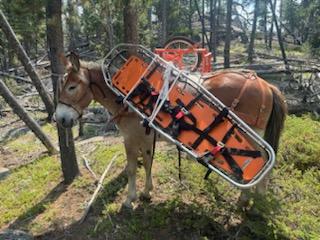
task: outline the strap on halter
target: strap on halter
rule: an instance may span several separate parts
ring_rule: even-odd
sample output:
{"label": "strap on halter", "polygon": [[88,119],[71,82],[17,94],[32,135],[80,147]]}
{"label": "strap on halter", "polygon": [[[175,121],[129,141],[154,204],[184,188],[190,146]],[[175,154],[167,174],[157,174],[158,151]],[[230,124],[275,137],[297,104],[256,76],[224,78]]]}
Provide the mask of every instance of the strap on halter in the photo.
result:
{"label": "strap on halter", "polygon": [[80,119],[82,117],[82,113],[75,108],[75,107],[70,104],[64,102],[60,100],[59,99],[58,103],[65,105],[71,108],[77,112],[79,116]]}

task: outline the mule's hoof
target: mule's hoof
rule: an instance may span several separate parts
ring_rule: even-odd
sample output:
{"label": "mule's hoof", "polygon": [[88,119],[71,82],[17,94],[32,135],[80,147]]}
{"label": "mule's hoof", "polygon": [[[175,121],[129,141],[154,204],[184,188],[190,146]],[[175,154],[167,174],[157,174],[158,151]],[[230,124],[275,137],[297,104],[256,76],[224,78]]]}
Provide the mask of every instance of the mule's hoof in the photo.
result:
{"label": "mule's hoof", "polygon": [[151,195],[149,194],[147,194],[143,192],[141,192],[139,196],[140,201],[149,202],[151,202]]}
{"label": "mule's hoof", "polygon": [[237,204],[239,208],[241,208],[246,211],[249,207],[250,209],[250,198],[246,196],[241,195],[238,200]]}

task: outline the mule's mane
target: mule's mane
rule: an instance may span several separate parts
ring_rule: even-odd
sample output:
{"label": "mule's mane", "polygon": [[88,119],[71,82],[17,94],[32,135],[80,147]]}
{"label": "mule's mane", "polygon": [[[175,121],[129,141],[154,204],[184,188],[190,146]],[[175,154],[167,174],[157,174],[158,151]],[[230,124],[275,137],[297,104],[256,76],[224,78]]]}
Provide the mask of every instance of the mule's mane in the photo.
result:
{"label": "mule's mane", "polygon": [[82,68],[86,68],[90,70],[100,70],[101,68],[101,63],[97,62],[87,61],[82,61],[81,59],[80,64],[80,65]]}

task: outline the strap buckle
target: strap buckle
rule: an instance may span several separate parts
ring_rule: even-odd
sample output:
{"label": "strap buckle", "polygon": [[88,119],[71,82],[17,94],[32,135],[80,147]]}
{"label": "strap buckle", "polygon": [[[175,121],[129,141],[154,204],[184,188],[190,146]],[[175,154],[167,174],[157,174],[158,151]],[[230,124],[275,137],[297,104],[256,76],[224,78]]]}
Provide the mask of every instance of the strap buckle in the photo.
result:
{"label": "strap buckle", "polygon": [[158,92],[153,90],[152,92],[151,90],[151,95],[154,96],[158,96],[160,94]]}
{"label": "strap buckle", "polygon": [[185,108],[183,106],[175,116],[175,119],[179,119],[178,120],[185,116],[185,115],[189,114],[189,111]]}
{"label": "strap buckle", "polygon": [[218,153],[222,151],[224,149],[225,145],[223,142],[219,141],[218,143],[217,141],[217,146],[216,146],[209,152],[214,156]]}

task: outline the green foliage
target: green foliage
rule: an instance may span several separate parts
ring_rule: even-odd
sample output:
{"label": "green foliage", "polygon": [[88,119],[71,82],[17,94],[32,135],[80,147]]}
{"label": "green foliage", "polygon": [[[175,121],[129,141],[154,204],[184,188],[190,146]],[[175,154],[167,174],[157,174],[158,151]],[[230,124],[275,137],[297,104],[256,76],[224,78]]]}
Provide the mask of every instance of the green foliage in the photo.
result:
{"label": "green foliage", "polygon": [[286,122],[285,131],[282,137],[281,144],[279,151],[278,157],[280,164],[294,164],[297,169],[304,170],[312,168],[320,169],[320,163],[319,159],[320,153],[320,122],[312,120],[309,116],[305,116],[301,118],[292,116],[289,116]]}
{"label": "green foliage", "polygon": [[46,41],[45,36],[45,21],[44,0],[36,0],[32,1],[26,0],[19,0],[15,1],[0,1],[0,5],[13,29],[17,35],[22,44],[24,48],[31,58],[33,58],[38,55],[38,50],[39,46],[44,45]]}
{"label": "green foliage", "polygon": [[313,55],[319,55],[320,51],[320,42],[319,38],[320,34],[319,28],[320,20],[320,16],[318,11],[320,7],[320,2],[317,0],[306,1],[290,0],[285,0],[283,3],[283,16],[284,21],[287,25],[291,33],[295,35],[301,43],[310,43],[310,50]]}

